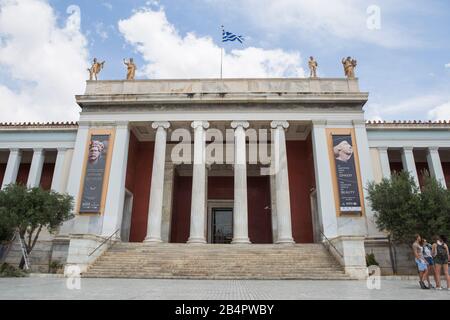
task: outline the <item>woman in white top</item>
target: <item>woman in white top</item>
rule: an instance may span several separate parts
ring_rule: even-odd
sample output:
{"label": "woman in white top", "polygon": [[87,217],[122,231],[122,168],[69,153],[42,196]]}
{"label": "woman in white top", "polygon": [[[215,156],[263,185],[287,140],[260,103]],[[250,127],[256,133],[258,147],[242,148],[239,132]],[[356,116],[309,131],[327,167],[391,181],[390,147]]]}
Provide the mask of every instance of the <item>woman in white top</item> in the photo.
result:
{"label": "woman in white top", "polygon": [[423,249],[423,255],[428,264],[428,269],[427,280],[429,288],[434,288],[430,281],[430,273],[433,272],[435,283],[437,283],[436,277],[436,273],[432,271],[434,271],[434,260],[432,256],[432,245],[428,243],[426,239],[422,239],[422,241],[421,245]]}

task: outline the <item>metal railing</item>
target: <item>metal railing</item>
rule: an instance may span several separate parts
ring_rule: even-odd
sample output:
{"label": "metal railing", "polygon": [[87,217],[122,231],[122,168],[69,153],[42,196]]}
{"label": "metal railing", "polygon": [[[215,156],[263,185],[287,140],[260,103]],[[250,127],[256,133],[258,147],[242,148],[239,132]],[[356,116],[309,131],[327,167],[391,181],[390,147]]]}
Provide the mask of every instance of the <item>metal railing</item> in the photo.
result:
{"label": "metal railing", "polygon": [[[344,256],[333,244],[325,235],[321,230],[320,232],[324,239],[328,242],[329,246],[333,247],[334,249],[338,254],[341,258],[344,258]],[[328,250],[330,251],[329,247]]]}
{"label": "metal railing", "polygon": [[88,255],[89,257],[93,255],[98,249],[104,245],[109,241],[111,241],[111,239],[122,229],[117,229],[116,231],[107,238],[98,246]]}

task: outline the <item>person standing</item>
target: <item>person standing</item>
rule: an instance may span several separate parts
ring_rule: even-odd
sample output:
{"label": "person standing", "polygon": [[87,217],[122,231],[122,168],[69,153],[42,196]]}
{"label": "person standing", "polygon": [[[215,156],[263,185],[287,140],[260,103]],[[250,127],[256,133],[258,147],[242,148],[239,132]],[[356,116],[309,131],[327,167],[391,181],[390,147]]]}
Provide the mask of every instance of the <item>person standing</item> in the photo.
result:
{"label": "person standing", "polygon": [[415,258],[415,262],[418,268],[419,276],[419,283],[421,288],[424,289],[429,289],[425,284],[424,282],[428,275],[428,265],[423,255],[423,249],[421,245],[421,236],[417,234],[416,237],[415,241],[412,246]]}
{"label": "person standing", "polygon": [[433,240],[435,242],[432,247],[432,254],[434,258],[435,267],[436,287],[437,290],[442,290],[440,281],[441,273],[441,269],[443,269],[447,284],[447,290],[450,290],[450,279],[448,271],[449,253],[449,249],[447,245],[443,240],[443,236],[435,236]]}
{"label": "person standing", "polygon": [[[430,273],[435,270],[434,269],[434,260],[432,256],[432,244],[428,243],[426,239],[422,239],[422,243],[421,244],[423,248],[423,253],[424,257],[427,262],[428,266],[427,282],[429,288],[434,288],[430,281]],[[433,273],[435,280],[435,285],[437,282],[436,278],[436,274],[434,271]]]}

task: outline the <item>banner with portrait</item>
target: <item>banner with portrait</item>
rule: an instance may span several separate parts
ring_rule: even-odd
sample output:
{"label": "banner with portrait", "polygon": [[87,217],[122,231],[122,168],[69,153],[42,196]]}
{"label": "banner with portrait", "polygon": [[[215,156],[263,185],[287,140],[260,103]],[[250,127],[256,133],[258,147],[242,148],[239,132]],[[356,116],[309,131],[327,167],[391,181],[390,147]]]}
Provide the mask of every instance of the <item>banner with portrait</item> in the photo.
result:
{"label": "banner with portrait", "polygon": [[91,134],[90,136],[87,157],[85,164],[85,168],[84,179],[82,187],[82,193],[79,213],[101,213],[102,209],[103,196],[105,191],[105,177],[108,173],[110,148],[111,140],[111,134]]}
{"label": "banner with portrait", "polygon": [[358,175],[358,171],[356,165],[355,154],[356,150],[354,149],[352,135],[350,134],[332,134],[332,153],[334,157],[336,179],[339,198],[339,211],[342,213],[362,212],[362,208]]}

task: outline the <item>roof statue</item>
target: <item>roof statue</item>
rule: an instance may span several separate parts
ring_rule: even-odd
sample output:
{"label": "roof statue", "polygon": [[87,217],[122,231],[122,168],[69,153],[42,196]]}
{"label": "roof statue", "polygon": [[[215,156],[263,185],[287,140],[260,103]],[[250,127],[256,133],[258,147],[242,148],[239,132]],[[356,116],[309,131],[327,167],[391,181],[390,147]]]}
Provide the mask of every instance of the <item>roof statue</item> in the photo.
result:
{"label": "roof statue", "polygon": [[87,69],[89,73],[90,77],[89,80],[98,80],[98,76],[99,72],[103,69],[105,61],[104,61],[100,63],[97,60],[97,58],[94,58],[93,61],[92,67]]}

